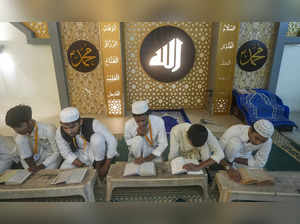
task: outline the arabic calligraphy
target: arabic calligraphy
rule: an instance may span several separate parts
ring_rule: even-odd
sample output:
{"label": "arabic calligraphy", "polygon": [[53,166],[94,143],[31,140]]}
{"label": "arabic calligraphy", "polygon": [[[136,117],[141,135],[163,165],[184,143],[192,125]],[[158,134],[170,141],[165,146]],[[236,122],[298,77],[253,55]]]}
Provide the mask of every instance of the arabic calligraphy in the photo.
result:
{"label": "arabic calligraphy", "polygon": [[114,48],[118,46],[118,41],[114,40],[105,40],[104,43],[104,48]]}
{"label": "arabic calligraphy", "polygon": [[[92,52],[92,49],[90,48],[84,48],[86,49],[81,48],[79,51],[79,49],[71,51],[70,55],[71,61],[72,66],[76,68],[77,67],[82,63],[84,66],[88,67],[94,65],[91,61],[90,63],[90,61],[96,58],[96,56],[90,55],[92,56],[88,55]],[[77,63],[75,62],[79,57],[79,61]]]}
{"label": "arabic calligraphy", "polygon": [[224,32],[227,31],[235,31],[236,27],[236,25],[228,24],[224,24],[223,27],[222,31]]}
{"label": "arabic calligraphy", "polygon": [[267,49],[264,43],[260,41],[256,40],[252,40],[243,44],[240,48],[238,52],[237,59],[238,64],[240,68],[246,71],[253,71],[257,70],[263,66],[266,61],[267,57]]}
{"label": "arabic calligraphy", "polygon": [[245,65],[249,63],[252,65],[256,66],[256,64],[255,62],[262,59],[266,57],[267,56],[261,55],[257,55],[263,52],[263,50],[260,46],[257,50],[252,52],[251,48],[246,49],[242,51],[241,52],[240,64],[243,65]]}
{"label": "arabic calligraphy", "polygon": [[114,92],[111,91],[109,92],[108,97],[116,97],[120,96],[120,91],[119,90]]}
{"label": "arabic calligraphy", "polygon": [[115,24],[107,24],[103,26],[103,32],[115,32],[117,28],[117,25]]}
{"label": "arabic calligraphy", "polygon": [[222,63],[220,65],[224,66],[228,66],[232,64],[232,61],[230,59],[226,61],[222,60]]}
{"label": "arabic calligraphy", "polygon": [[223,46],[219,49],[222,50],[230,49],[234,48],[234,42],[232,41],[230,41],[222,45]]}
{"label": "arabic calligraphy", "polygon": [[181,64],[181,50],[183,42],[179,39],[178,38],[174,38],[169,42],[155,52],[157,54],[151,58],[149,64],[151,66],[163,66],[167,69],[173,69],[170,71],[174,72],[178,70],[180,68]]}
{"label": "arabic calligraphy", "polygon": [[111,64],[115,64],[119,63],[119,57],[117,56],[112,56],[105,58],[104,62],[105,60],[105,65],[108,66]]}
{"label": "arabic calligraphy", "polygon": [[120,80],[120,76],[117,72],[116,74],[108,74],[106,80],[109,81],[115,81]]}
{"label": "arabic calligraphy", "polygon": [[67,53],[69,62],[71,66],[75,69],[80,72],[89,72],[96,68],[99,62],[99,56],[98,51],[94,45],[87,41],[83,40],[78,40],[71,44],[69,48]]}

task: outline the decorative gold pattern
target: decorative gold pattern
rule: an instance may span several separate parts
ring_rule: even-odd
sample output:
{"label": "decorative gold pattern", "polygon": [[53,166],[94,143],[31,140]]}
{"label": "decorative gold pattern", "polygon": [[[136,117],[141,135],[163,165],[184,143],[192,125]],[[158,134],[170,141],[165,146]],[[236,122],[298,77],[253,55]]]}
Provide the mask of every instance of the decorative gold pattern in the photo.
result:
{"label": "decorative gold pattern", "polygon": [[300,22],[290,22],[289,21],[288,28],[287,36],[291,36],[293,37],[300,36]]}
{"label": "decorative gold pattern", "polygon": [[268,50],[268,56],[267,60],[263,66],[259,70],[252,72],[248,72],[241,70],[237,64],[235,65],[234,88],[266,88],[270,72],[273,59],[274,49],[278,26],[274,23],[270,22],[248,22],[246,23],[241,23],[240,28],[238,44],[238,48],[240,48],[242,44],[250,40],[259,40],[263,42],[266,46]]}
{"label": "decorative gold pattern", "polygon": [[36,38],[47,39],[51,38],[48,32],[48,26],[47,22],[24,22],[23,24],[28,28],[34,32]]}
{"label": "decorative gold pattern", "polygon": [[[99,51],[100,47],[99,28],[99,23],[93,22],[60,22],[61,36],[64,58],[66,75],[68,83],[68,87],[70,98],[71,105],[77,107],[81,113],[86,114],[97,114],[106,115],[106,104],[104,92],[103,77],[103,72],[101,60],[100,60],[98,65],[92,72],[86,73],[81,73],[73,69],[68,62],[67,53],[68,48],[74,41],[81,40],[86,40],[92,43]],[[101,57],[100,51],[99,55],[100,59]]]}
{"label": "decorative gold pattern", "polygon": [[239,27],[239,23],[231,23],[221,22],[219,25],[218,35],[218,39],[216,57],[216,66],[215,64],[216,72],[215,78],[216,77],[213,94],[213,114],[229,114],[230,110],[232,98],[232,86],[236,60],[236,52],[238,37]]}
{"label": "decorative gold pattern", "polygon": [[121,53],[120,34],[120,23],[114,22],[101,22],[99,27],[101,36],[101,47],[103,63],[104,64],[103,69],[105,88],[105,93],[107,101],[107,106],[108,110],[107,112],[109,116],[123,116],[123,82]]}
{"label": "decorative gold pattern", "polygon": [[[134,101],[148,99],[151,109],[158,109],[195,108],[203,110],[206,102],[206,95],[208,75],[208,67],[210,54],[211,32],[212,27],[210,23],[190,22],[176,22],[172,23],[164,22],[137,22],[135,23],[125,23],[125,39],[126,61],[126,84],[127,92],[126,98],[127,108],[131,108],[131,105]],[[181,80],[169,83],[165,83],[154,80],[144,72],[140,63],[139,53],[143,38],[154,29],[164,25],[174,25],[184,30],[192,39],[194,43],[196,51],[194,65],[190,72]]]}

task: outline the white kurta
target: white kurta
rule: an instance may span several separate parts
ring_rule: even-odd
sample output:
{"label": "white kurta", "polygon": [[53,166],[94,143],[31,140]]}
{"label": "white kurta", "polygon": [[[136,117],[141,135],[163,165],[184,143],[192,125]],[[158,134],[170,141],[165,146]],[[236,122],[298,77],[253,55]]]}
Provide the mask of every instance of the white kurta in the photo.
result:
{"label": "white kurta", "polygon": [[10,169],[14,161],[15,162],[19,162],[19,157],[17,156],[16,145],[14,140],[12,136],[1,136],[0,134],[0,174],[4,172],[5,170]]}
{"label": "white kurta", "polygon": [[[248,166],[255,168],[260,168],[264,167],[268,159],[271,150],[272,144],[272,139],[270,138],[264,143],[258,145],[254,145],[249,142],[249,138],[248,133],[250,126],[244,125],[234,125],[225,131],[224,135],[220,139],[220,144],[224,151],[225,157],[229,162],[233,162],[234,159],[239,157],[248,159]],[[234,166],[237,167],[243,166],[245,165],[235,163]],[[253,152],[257,151],[255,155],[253,157]]]}
{"label": "white kurta", "polygon": [[187,136],[187,132],[191,125],[190,123],[183,123],[177,125],[172,128],[170,136],[170,152],[168,157],[170,161],[179,156],[182,156],[189,159],[194,159],[198,160],[205,161],[211,158],[218,163],[224,158],[224,154],[215,136],[211,132],[207,127],[208,133],[208,137],[206,142],[203,146],[199,147],[195,147],[191,145]]}
{"label": "white kurta", "polygon": [[95,133],[91,136],[90,141],[85,144],[85,140],[79,134],[75,136],[79,148],[76,152],[72,152],[71,148],[67,141],[62,138],[60,126],[56,132],[56,139],[59,151],[65,160],[61,166],[61,169],[70,168],[74,168],[76,167],[72,164],[75,159],[79,159],[83,163],[89,166],[92,166],[94,161],[102,161],[106,158],[111,159],[118,155],[117,150],[117,142],[115,138],[105,126],[101,124],[98,120],[94,119],[93,122],[93,129]]}
{"label": "white kurta", "polygon": [[[57,169],[60,164],[61,160],[57,147],[55,139],[55,135],[56,129],[53,125],[36,122],[38,129],[38,158],[35,159],[35,163],[38,165],[42,164],[48,169]],[[30,135],[31,136],[23,135],[17,135],[15,139],[19,156],[20,156],[22,165],[26,169],[29,167],[25,160],[25,159],[33,156],[33,153],[35,141],[35,134],[36,126]]]}
{"label": "white kurta", "polygon": [[[155,162],[162,161],[161,157],[163,152],[167,148],[168,144],[165,127],[163,119],[157,116],[153,115],[149,115],[149,119],[151,123],[152,130],[152,134],[153,146],[152,146],[146,141],[145,137],[137,135],[137,130],[138,126],[134,118],[128,120],[125,125],[124,137],[129,149],[129,153],[128,157],[129,161],[142,156],[144,158],[152,154],[156,156]],[[147,137],[150,139],[150,133],[148,129]]]}

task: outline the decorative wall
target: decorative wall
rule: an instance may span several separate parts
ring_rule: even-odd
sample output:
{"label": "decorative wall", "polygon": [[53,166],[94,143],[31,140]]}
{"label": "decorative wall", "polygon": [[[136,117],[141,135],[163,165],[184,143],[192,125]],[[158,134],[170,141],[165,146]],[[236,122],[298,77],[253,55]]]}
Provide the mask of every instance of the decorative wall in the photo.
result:
{"label": "decorative wall", "polygon": [[256,71],[252,72],[248,72],[241,70],[237,64],[235,65],[234,88],[266,88],[267,86],[269,76],[271,69],[273,58],[276,37],[278,28],[276,23],[268,22],[249,22],[245,23],[240,23],[240,28],[238,44],[238,48],[247,41],[252,40],[259,40],[263,42],[267,46],[268,52],[268,57],[266,62],[261,68]]}
{"label": "decorative wall", "polygon": [[48,26],[47,22],[24,22],[23,24],[27,27],[34,32],[36,38],[46,39],[50,38],[50,36],[48,32]]}
{"label": "decorative wall", "polygon": [[289,22],[288,27],[288,29],[287,36],[291,36],[295,37],[296,36],[300,36],[300,22]]}
{"label": "decorative wall", "polygon": [[[134,101],[148,99],[151,109],[171,109],[182,108],[191,109],[195,108],[203,110],[207,99],[207,90],[208,70],[210,54],[211,32],[212,26],[210,23],[194,22],[177,22],[173,23],[163,22],[137,22],[133,23],[124,23],[126,66],[126,98],[127,110],[131,109],[131,105]],[[157,81],[151,78],[144,71],[140,63],[140,47],[146,35],[156,28],[165,25],[172,25],[180,28],[186,32],[192,38],[196,50],[194,66],[184,78],[178,81],[167,83]]]}
{"label": "decorative wall", "polygon": [[97,114],[106,115],[106,107],[104,91],[103,78],[103,72],[102,63],[100,59],[98,66],[92,71],[87,73],[82,73],[72,68],[68,61],[67,52],[70,45],[74,42],[78,40],[85,40],[90,42],[99,50],[99,56],[101,59],[100,44],[99,23],[95,22],[61,22],[60,24],[62,45],[64,58],[65,68],[68,83],[68,87],[71,105],[77,107],[81,113],[86,114]]}

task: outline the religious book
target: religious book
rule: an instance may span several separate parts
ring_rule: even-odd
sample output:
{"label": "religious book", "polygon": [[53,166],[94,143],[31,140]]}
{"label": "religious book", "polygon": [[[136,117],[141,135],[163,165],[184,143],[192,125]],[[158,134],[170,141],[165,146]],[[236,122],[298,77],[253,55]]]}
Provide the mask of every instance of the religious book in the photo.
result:
{"label": "religious book", "polygon": [[32,173],[26,169],[19,169],[15,170],[7,170],[2,176],[1,174],[0,180],[0,184],[11,185],[16,185],[24,183],[29,177]]}
{"label": "religious book", "polygon": [[274,178],[267,173],[267,172],[262,169],[250,169],[243,167],[242,168],[238,168],[239,174],[240,172],[241,179],[240,183],[245,184],[250,184],[267,185],[273,185],[274,183]]}
{"label": "religious book", "polygon": [[63,184],[61,183],[68,184],[77,184],[82,182],[87,173],[88,169],[89,168],[77,168],[73,169],[61,171],[59,173],[51,183],[52,184]]}
{"label": "religious book", "polygon": [[129,163],[127,163],[124,170],[123,175],[124,176],[132,176],[136,175],[141,176],[156,176],[156,168],[154,162],[145,162],[141,164],[137,164],[133,162]]}
{"label": "religious book", "polygon": [[204,174],[203,171],[204,170],[194,171],[188,171],[182,167],[186,164],[191,163],[192,163],[196,165],[199,165],[199,162],[197,160],[193,159],[187,159],[183,157],[178,157],[174,159],[173,159],[170,164],[171,164],[171,173],[174,175],[181,174],[185,173],[189,175],[199,175]]}

